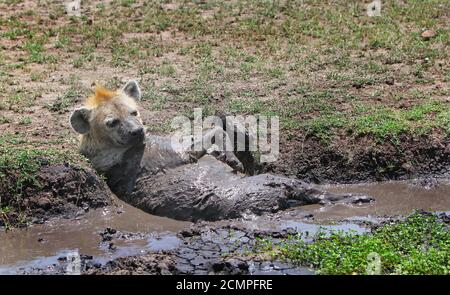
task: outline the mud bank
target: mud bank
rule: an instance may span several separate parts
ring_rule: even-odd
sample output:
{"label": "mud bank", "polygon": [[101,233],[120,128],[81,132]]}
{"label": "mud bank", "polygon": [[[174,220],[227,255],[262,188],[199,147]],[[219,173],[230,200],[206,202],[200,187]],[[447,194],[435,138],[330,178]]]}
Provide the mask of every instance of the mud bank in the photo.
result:
{"label": "mud bank", "polygon": [[[98,257],[87,255],[80,255],[80,266],[81,274],[314,274],[313,270],[294,265],[286,261],[273,261],[268,257],[263,256],[259,257],[252,254],[258,238],[271,238],[276,241],[296,233],[295,229],[272,230],[250,229],[232,222],[227,222],[223,224],[214,224],[200,223],[174,234],[163,234],[155,239],[161,241],[161,250],[148,251],[143,254],[117,258],[102,264]],[[57,262],[43,267],[34,267],[19,269],[17,271],[24,274],[66,274],[68,269],[73,265],[69,256],[62,256],[57,258]],[[110,242],[116,242],[121,233],[116,237],[117,232],[113,230],[114,234],[107,238]]]}
{"label": "mud bank", "polygon": [[207,274],[211,273],[224,274],[309,274],[315,271],[284,261],[272,261],[270,257],[255,255],[253,249],[258,238],[269,238],[275,242],[297,232],[313,233],[323,228],[364,233],[385,223],[389,223],[409,214],[416,209],[448,212],[450,208],[449,197],[450,185],[449,180],[419,179],[411,181],[396,181],[379,183],[352,185],[333,185],[321,186],[322,190],[340,193],[370,194],[376,201],[372,203],[360,204],[336,204],[328,206],[312,205],[296,207],[286,210],[259,216],[248,214],[242,218],[212,222],[189,223],[151,215],[114,198],[113,200],[116,205],[90,211],[77,218],[68,220],[55,218],[43,224],[37,224],[25,229],[16,229],[0,233],[0,240],[6,241],[0,245],[0,273],[49,274],[66,274],[70,263],[70,253],[80,255],[80,271],[84,274]]}
{"label": "mud bank", "polygon": [[[0,269],[11,266],[40,265],[51,264],[59,257],[74,251],[95,256],[105,262],[118,257],[139,254],[141,250],[159,249],[161,242],[168,242],[156,240],[155,235],[169,232],[174,233],[190,226],[190,223],[182,222],[147,214],[125,203],[114,197],[114,205],[92,210],[82,215],[70,219],[58,218],[53,218],[42,224],[35,224],[25,228],[15,228],[5,231],[0,229]],[[168,246],[169,242],[164,244]]]}
{"label": "mud bank", "polygon": [[[151,274],[163,275],[174,274],[230,274],[234,275],[271,274],[284,275],[282,274],[308,275],[315,274],[314,269],[302,266],[290,260],[278,260],[269,255],[259,251],[259,239],[269,240],[275,245],[295,235],[299,232],[305,232],[305,227],[301,230],[292,228],[271,230],[267,229],[251,229],[247,227],[240,221],[229,221],[223,224],[202,223],[194,225],[173,235],[163,235],[159,237],[162,247],[167,248],[166,242],[169,241],[173,249],[149,251],[143,254],[116,258],[103,264],[95,257],[87,255],[80,255],[78,262],[80,274]],[[309,233],[314,235],[315,232],[330,229],[349,229],[353,227],[359,229],[352,234],[373,233],[380,227],[405,221],[405,217],[396,217],[394,218],[373,218],[370,222],[362,220],[350,222],[346,221],[336,225],[309,227]],[[74,262],[73,257],[61,256],[56,263],[42,267],[35,267],[19,269],[19,273],[30,274],[66,274],[73,270]],[[449,225],[449,212],[435,214],[439,221]],[[109,229],[107,235],[111,235],[111,240],[121,237],[121,233]],[[312,242],[310,235],[303,238],[306,243]],[[421,212],[423,216],[431,216],[431,213]]]}
{"label": "mud bank", "polygon": [[296,177],[307,182],[316,183],[357,183],[370,181],[403,180],[421,177],[448,177],[450,173],[450,137],[442,135],[434,137],[426,136],[414,138],[403,135],[395,143],[387,141],[382,144],[366,137],[357,138],[352,140],[345,139],[335,141],[331,144],[324,143],[315,138],[300,139],[294,138],[290,140],[284,139],[280,142],[280,157],[278,161],[260,167],[260,171]]}
{"label": "mud bank", "polygon": [[93,170],[86,168],[81,168],[69,165],[43,165],[28,182],[20,184],[20,189],[16,192],[9,190],[17,180],[14,175],[7,175],[0,183],[1,206],[8,210],[2,210],[0,216],[0,226],[22,227],[32,223],[42,223],[47,220],[55,217],[68,218],[74,218],[87,212],[91,209],[99,208],[112,204],[112,194],[104,181]]}

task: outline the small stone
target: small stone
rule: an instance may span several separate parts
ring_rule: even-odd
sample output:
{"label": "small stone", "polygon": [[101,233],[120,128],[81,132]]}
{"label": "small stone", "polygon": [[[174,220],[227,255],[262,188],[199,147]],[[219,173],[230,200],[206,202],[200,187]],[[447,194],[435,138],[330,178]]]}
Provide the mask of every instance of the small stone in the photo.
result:
{"label": "small stone", "polygon": [[38,207],[45,209],[49,209],[51,206],[51,202],[49,198],[46,197],[42,197],[38,199],[37,202]]}
{"label": "small stone", "polygon": [[436,33],[432,30],[424,30],[426,31],[422,32],[421,36],[424,40],[428,40],[434,37],[435,37]]}
{"label": "small stone", "polygon": [[178,271],[179,272],[183,274],[190,274],[194,271],[194,267],[192,265],[183,263],[181,263],[176,266],[176,267]]}
{"label": "small stone", "polygon": [[407,171],[411,171],[413,167],[412,166],[411,164],[407,163],[403,163],[402,166],[403,169]]}
{"label": "small stone", "polygon": [[190,230],[182,230],[180,233],[181,236],[184,237],[191,237],[195,234]]}
{"label": "small stone", "polygon": [[225,263],[221,261],[222,262],[217,262],[212,265],[212,268],[214,272],[218,272],[222,271],[225,267]]}
{"label": "small stone", "polygon": [[81,2],[80,0],[76,0],[74,1],[73,1],[65,3],[65,12],[70,16],[81,16],[80,7]]}
{"label": "small stone", "polygon": [[104,235],[102,238],[103,243],[104,242],[113,240],[112,239],[112,236],[110,235]]}

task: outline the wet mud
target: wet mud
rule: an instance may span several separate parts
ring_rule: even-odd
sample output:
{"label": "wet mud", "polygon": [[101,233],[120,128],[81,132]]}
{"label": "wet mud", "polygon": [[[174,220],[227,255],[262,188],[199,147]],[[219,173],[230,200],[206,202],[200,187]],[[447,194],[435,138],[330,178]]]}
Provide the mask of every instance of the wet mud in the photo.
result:
{"label": "wet mud", "polygon": [[[175,234],[161,234],[154,238],[160,243],[160,248],[148,249],[142,254],[116,258],[106,262],[100,258],[90,255],[80,255],[80,268],[81,274],[314,274],[312,270],[281,261],[271,261],[266,257],[258,257],[252,254],[258,238],[268,237],[277,240],[296,233],[294,229],[276,230],[252,230],[226,222],[226,224],[211,224],[201,223],[192,226]],[[62,255],[56,259],[56,262],[38,266],[23,266],[15,269],[15,272],[25,274],[66,274],[73,264],[70,255]],[[117,238],[113,238],[109,241],[117,242]]]}
{"label": "wet mud", "polygon": [[[159,249],[160,243],[154,238],[155,234],[167,232],[176,232],[191,225],[187,222],[183,222],[147,214],[136,208],[114,197],[115,206],[109,206],[88,212],[73,219],[53,219],[43,224],[37,224],[24,229],[17,228],[0,232],[0,265],[4,266],[25,264],[35,261],[38,265],[40,260],[44,259],[56,261],[58,257],[68,252],[88,253],[95,256],[101,256],[104,261],[117,257],[137,254],[146,249]],[[115,230],[109,233],[108,229]]]}
{"label": "wet mud", "polygon": [[[112,204],[112,194],[105,182],[92,169],[72,166],[68,165],[44,165],[29,182],[22,183],[20,192],[11,192],[11,187],[17,180],[14,175],[8,175],[0,180],[0,194],[2,197],[1,203],[9,208],[8,212],[0,215],[0,226],[22,227],[32,223],[41,223],[55,217],[71,219],[84,214],[90,210],[107,206]],[[20,197],[16,196],[20,193]]]}
{"label": "wet mud", "polygon": [[368,194],[376,200],[369,205],[365,204],[358,206],[339,204],[327,207],[319,207],[315,205],[307,206],[303,207],[304,210],[311,212],[314,216],[315,221],[319,222],[329,220],[336,220],[358,216],[389,216],[406,215],[415,210],[421,210],[438,212],[450,210],[450,179],[423,178],[407,181],[395,181],[371,183],[347,185],[329,185],[320,187],[326,190],[337,193],[342,192],[353,192],[363,194]]}
{"label": "wet mud", "polygon": [[396,140],[386,141],[381,145],[374,140],[364,137],[353,139],[341,138],[332,145],[325,143],[314,137],[282,139],[280,143],[280,158],[275,162],[260,167],[259,172],[278,174],[295,177],[309,183],[323,184],[330,183],[355,183],[396,180],[404,180],[429,177],[436,178],[450,178],[450,139],[448,135],[439,140],[440,136],[432,137],[423,136],[413,137],[402,135]]}
{"label": "wet mud", "polygon": [[449,193],[450,185],[448,180],[418,179],[419,180],[353,185],[338,185],[320,186],[324,190],[339,193],[370,194],[376,201],[369,204],[337,204],[326,206],[310,205],[262,215],[244,214],[242,218],[210,222],[205,221],[194,223],[180,221],[148,214],[119,200],[114,200],[118,205],[92,210],[74,221],[66,220],[53,220],[41,225],[37,224],[25,229],[18,229],[0,233],[0,240],[6,241],[0,245],[0,273],[13,274],[66,274],[70,269],[74,252],[80,257],[80,273],[85,274],[314,274],[314,270],[293,264],[288,261],[272,261],[270,257],[258,256],[253,251],[257,238],[283,239],[288,235],[303,232],[313,233],[323,228],[335,230],[351,231],[357,234],[364,233],[381,224],[409,214],[416,209],[439,211],[450,211]]}

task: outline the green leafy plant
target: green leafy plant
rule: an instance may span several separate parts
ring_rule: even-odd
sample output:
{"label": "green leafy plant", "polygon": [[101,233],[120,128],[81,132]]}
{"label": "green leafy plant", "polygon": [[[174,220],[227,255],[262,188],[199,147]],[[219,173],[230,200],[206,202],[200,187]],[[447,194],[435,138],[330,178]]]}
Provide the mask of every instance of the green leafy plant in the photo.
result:
{"label": "green leafy plant", "polygon": [[278,243],[268,240],[260,240],[258,249],[262,252],[269,252],[272,256],[285,258],[300,264],[314,268],[321,274],[365,274],[370,261],[368,258],[372,252],[380,257],[381,274],[450,274],[450,235],[449,226],[435,215],[416,212],[402,221],[383,225],[369,233],[357,235],[353,232],[333,231],[322,230],[312,236],[300,234],[292,236]]}

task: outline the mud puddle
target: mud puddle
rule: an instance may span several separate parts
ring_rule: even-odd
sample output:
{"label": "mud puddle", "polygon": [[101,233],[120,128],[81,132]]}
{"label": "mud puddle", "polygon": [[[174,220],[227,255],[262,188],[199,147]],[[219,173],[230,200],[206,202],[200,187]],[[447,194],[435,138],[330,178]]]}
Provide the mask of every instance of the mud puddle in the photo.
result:
{"label": "mud puddle", "polygon": [[[190,227],[191,223],[178,221],[166,218],[149,215],[117,199],[118,207],[109,207],[105,209],[92,211],[76,220],[54,220],[42,225],[35,225],[25,229],[19,229],[7,232],[0,232],[0,273],[18,273],[20,269],[35,268],[45,269],[47,266],[58,263],[58,259],[74,252],[93,256],[96,263],[103,264],[115,258],[131,256],[150,251],[171,250],[178,247],[178,252],[184,252],[183,241],[176,235],[180,231]],[[264,216],[254,216],[250,215],[238,220],[227,220],[215,222],[204,222],[209,228],[220,228],[230,224],[249,231],[269,231],[276,232],[288,229],[312,233],[324,228],[334,230],[354,231],[356,233],[362,233],[370,229],[360,221],[379,222],[381,216],[407,215],[417,209],[436,211],[450,211],[450,180],[428,181],[420,180],[418,181],[402,181],[367,184],[322,186],[323,189],[333,192],[348,192],[368,195],[376,198],[372,204],[323,206],[317,205],[304,206]],[[191,256],[198,250],[192,250]],[[114,232],[107,232],[111,228]]]}
{"label": "mud puddle", "polygon": [[370,204],[356,205],[347,205],[341,204],[330,206],[311,205],[302,207],[303,210],[314,215],[314,222],[324,222],[331,220],[353,219],[357,217],[370,221],[371,217],[382,216],[386,216],[407,215],[418,209],[430,211],[450,211],[450,179],[418,179],[420,180],[402,181],[396,181],[373,183],[346,185],[335,185],[323,186],[322,189],[332,192],[339,193],[348,192],[368,195],[374,198],[376,201]]}
{"label": "mud puddle", "polygon": [[[169,249],[176,246],[178,242],[173,234],[184,228],[188,227],[191,223],[178,221],[167,218],[150,215],[117,199],[116,198],[117,208],[113,206],[91,211],[82,216],[77,220],[54,219],[42,225],[34,225],[25,229],[14,229],[10,231],[0,231],[0,273],[14,273],[18,268],[30,266],[40,266],[49,265],[56,262],[59,257],[66,256],[70,253],[81,253],[95,256],[100,263],[114,258],[138,254],[147,250]],[[121,233],[120,237],[114,240],[113,246],[102,235],[106,228],[111,228]]]}

